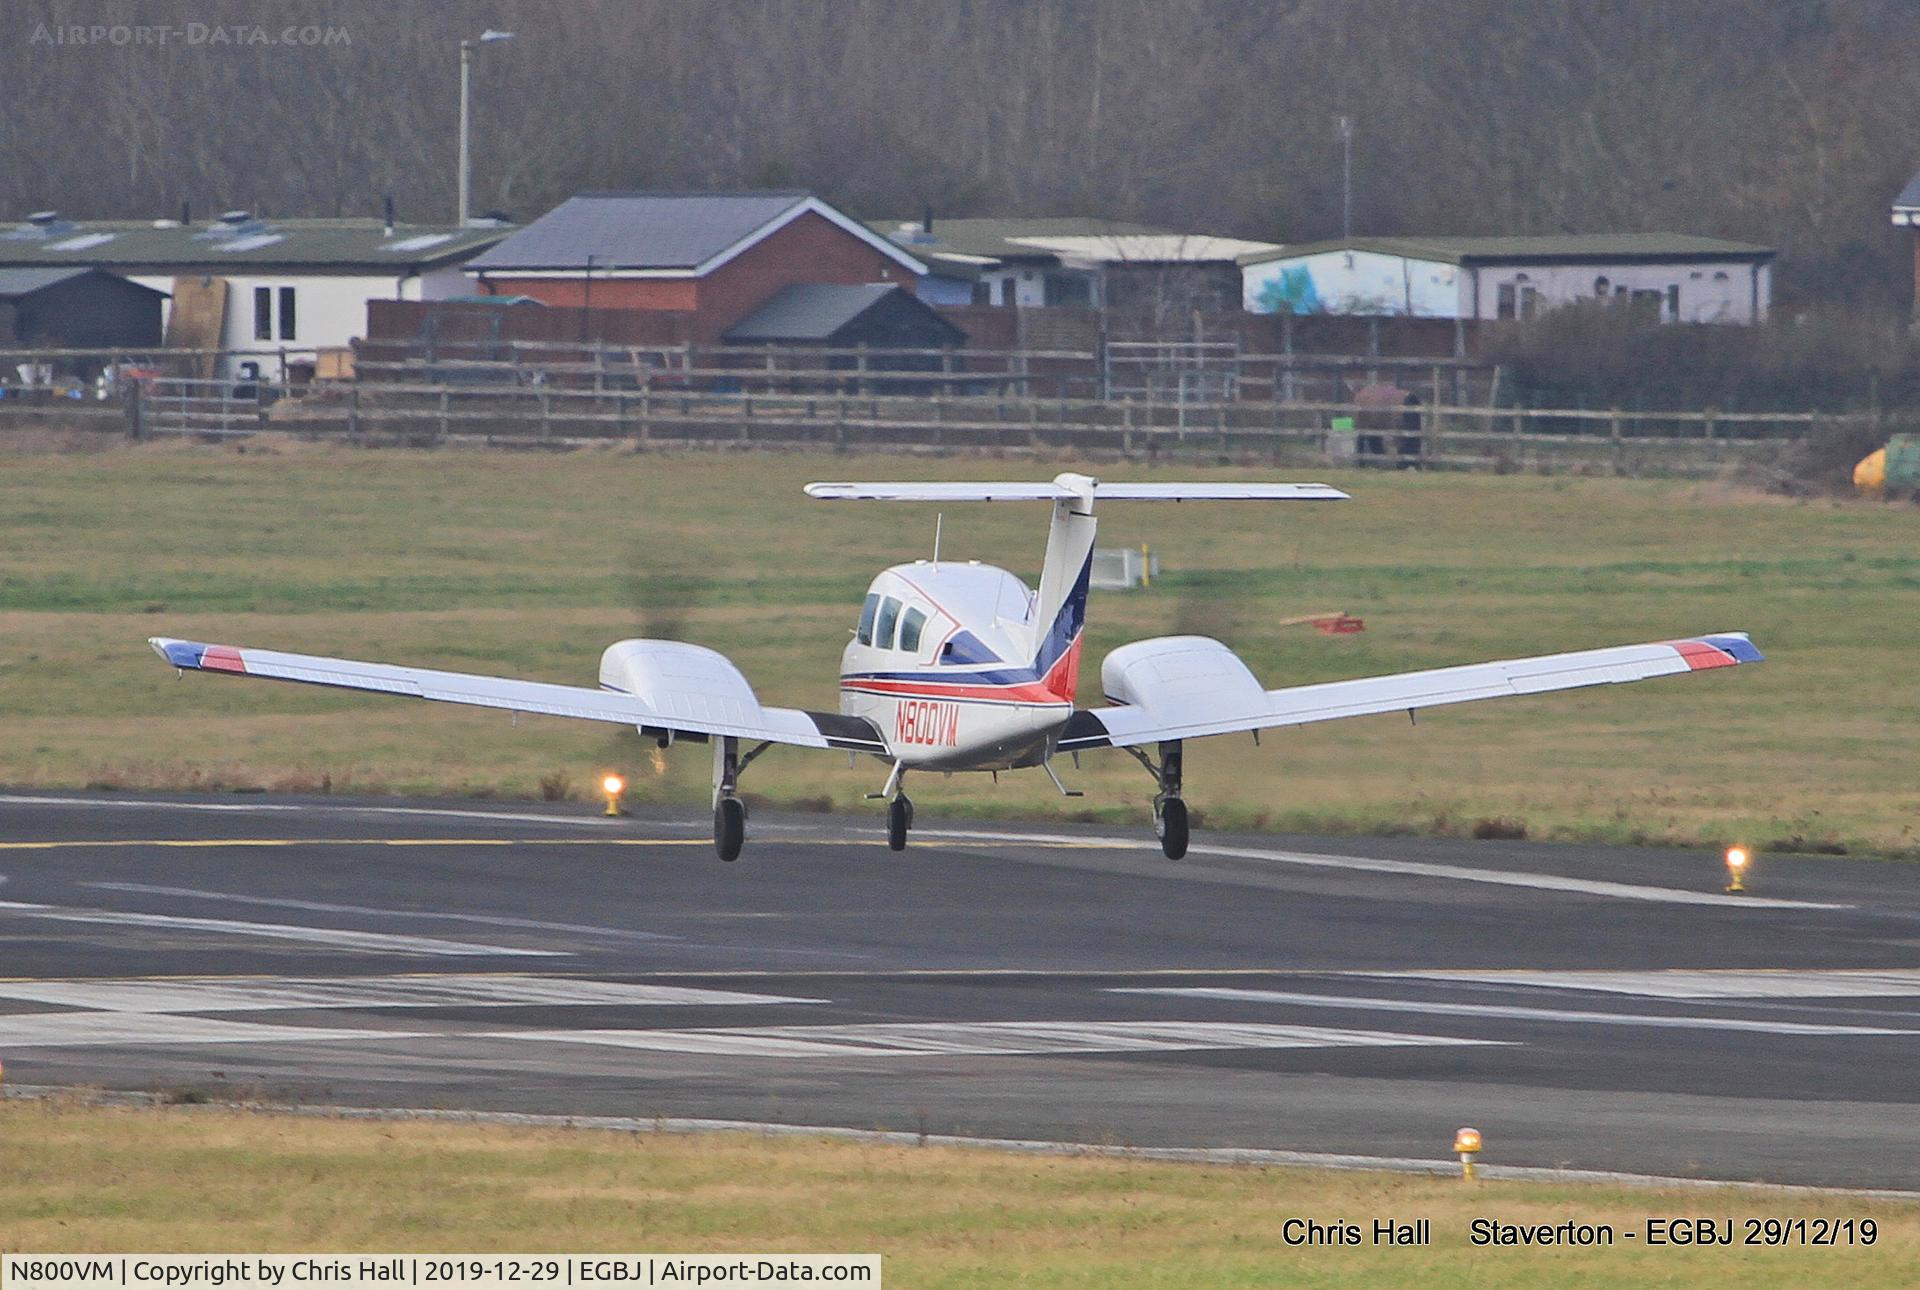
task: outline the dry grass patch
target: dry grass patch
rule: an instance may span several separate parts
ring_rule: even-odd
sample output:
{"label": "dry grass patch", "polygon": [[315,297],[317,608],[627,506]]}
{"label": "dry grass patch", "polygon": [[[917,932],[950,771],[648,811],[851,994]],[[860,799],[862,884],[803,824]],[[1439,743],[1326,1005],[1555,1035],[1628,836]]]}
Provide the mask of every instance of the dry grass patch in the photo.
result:
{"label": "dry grass patch", "polygon": [[[1273,1169],[1196,1167],[729,1135],[686,1137],[388,1122],[336,1122],[207,1109],[131,1110],[19,1101],[0,1106],[9,1167],[0,1174],[0,1225],[8,1249],[28,1251],[798,1251],[882,1252],[889,1284],[900,1286],[1314,1286],[1404,1284],[1475,1287],[1670,1285],[1744,1287],[1848,1284],[1863,1290],[1911,1285],[1920,1273],[1920,1206],[1717,1191],[1656,1192]],[[1880,1234],[1866,1249],[1648,1249],[1624,1240],[1611,1249],[1473,1249],[1466,1238],[1473,1217],[1549,1225],[1570,1219],[1638,1230],[1647,1217],[1686,1214],[1739,1220],[1751,1215],[1873,1217]],[[1377,1217],[1433,1220],[1434,1244],[1418,1248],[1298,1248],[1282,1239],[1287,1217],[1370,1224]]]}

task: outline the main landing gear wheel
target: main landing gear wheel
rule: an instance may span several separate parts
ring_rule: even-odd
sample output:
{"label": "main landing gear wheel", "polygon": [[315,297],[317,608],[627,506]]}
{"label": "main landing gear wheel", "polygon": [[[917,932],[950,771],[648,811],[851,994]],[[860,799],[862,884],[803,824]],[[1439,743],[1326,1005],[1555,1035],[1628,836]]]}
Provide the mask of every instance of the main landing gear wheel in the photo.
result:
{"label": "main landing gear wheel", "polygon": [[888,805],[888,847],[897,852],[905,850],[908,833],[913,820],[913,805],[904,794],[896,796]]}
{"label": "main landing gear wheel", "polygon": [[716,804],[714,820],[714,842],[719,859],[728,862],[735,861],[740,854],[743,846],[746,815],[744,803],[738,798],[724,797]]}
{"label": "main landing gear wheel", "polygon": [[1156,814],[1156,832],[1160,840],[1164,855],[1169,859],[1176,860],[1183,858],[1189,847],[1189,825],[1187,808],[1180,798],[1169,798],[1160,805]]}

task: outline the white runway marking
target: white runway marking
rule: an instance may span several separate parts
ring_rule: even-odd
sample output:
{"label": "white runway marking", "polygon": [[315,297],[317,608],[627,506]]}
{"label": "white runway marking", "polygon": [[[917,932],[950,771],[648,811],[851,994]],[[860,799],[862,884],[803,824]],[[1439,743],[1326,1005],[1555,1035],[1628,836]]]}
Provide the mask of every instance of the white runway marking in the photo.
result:
{"label": "white runway marking", "polygon": [[526,1041],[577,1043],[694,1054],[771,1057],[893,1057],[1009,1055],[1050,1055],[1197,1050],[1417,1046],[1481,1046],[1498,1041],[1289,1025],[1188,1022],[1111,1021],[1107,1022],[1012,1022],[894,1023],[683,1030],[550,1030],[497,1032],[488,1036]]}
{"label": "white runway marking", "polygon": [[1715,1030],[1802,1036],[1920,1036],[1920,1030],[1784,1022],[1720,1017],[1693,1017],[1527,1008],[1516,1006],[1442,1003],[1429,1001],[1395,1000],[1225,987],[1111,987],[1107,993],[1155,995],[1365,1011],[1403,1012],[1434,1016],[1501,1018],[1514,1020],[1701,1030]]}
{"label": "white runway marking", "polygon": [[158,1014],[318,1009],[552,1006],[744,1006],[827,1003],[820,999],[664,985],[632,984],[571,978],[506,975],[445,975],[344,978],[283,977],[0,982],[0,998],[130,1014]]}
{"label": "white runway marking", "polygon": [[1588,991],[1670,999],[1725,999],[1862,998],[1920,996],[1920,969],[1873,970],[1861,969],[1786,970],[1780,969],[1677,970],[1634,971],[1597,970],[1542,971],[1526,970],[1391,972],[1355,972],[1347,975]]}
{"label": "white runway marking", "polygon": [[422,1037],[415,1033],[356,1029],[333,1029],[277,1026],[202,1018],[99,1012],[20,1014],[0,1017],[0,1050],[97,1046],[138,1047],[204,1044],[354,1040],[398,1040]]}
{"label": "white runway marking", "polygon": [[652,940],[680,939],[664,934],[617,928],[501,916],[422,910],[407,910],[282,898],[250,896],[208,890],[125,882],[89,882],[80,885],[96,889],[174,896],[190,899],[303,910],[309,912],[342,913],[429,920],[453,921],[536,930]]}
{"label": "white runway marking", "polygon": [[[1329,854],[1194,844],[1189,855],[1261,860],[1298,866],[1500,885],[1644,902],[1754,909],[1851,910],[1857,905],[1771,898],[1639,885],[1546,874]],[[962,842],[987,842],[1106,848],[1157,852],[1158,844],[1135,839],[1049,834],[1020,834],[927,828],[916,830],[915,836]],[[1702,872],[1717,881],[1719,869],[1703,865]]]}
{"label": "white runway marking", "polygon": [[456,957],[502,956],[527,957],[566,957],[566,952],[476,944],[414,936],[338,929],[54,906],[0,900],[0,912],[60,921],[123,926],[165,928],[327,945],[334,948],[374,952]]}

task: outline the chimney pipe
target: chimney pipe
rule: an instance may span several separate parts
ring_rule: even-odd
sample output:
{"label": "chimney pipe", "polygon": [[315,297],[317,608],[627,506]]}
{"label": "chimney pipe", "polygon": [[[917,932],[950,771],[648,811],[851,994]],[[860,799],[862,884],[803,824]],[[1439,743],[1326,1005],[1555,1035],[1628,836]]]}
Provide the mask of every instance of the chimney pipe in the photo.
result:
{"label": "chimney pipe", "polygon": [[933,234],[934,220],[934,215],[931,203],[926,203],[923,208],[922,232],[929,235]]}
{"label": "chimney pipe", "polygon": [[191,225],[191,219],[190,202],[186,200],[182,200],[180,210],[180,222],[183,228]]}
{"label": "chimney pipe", "polygon": [[384,236],[392,236],[395,225],[395,202],[392,194],[385,194],[383,198],[384,226]]}

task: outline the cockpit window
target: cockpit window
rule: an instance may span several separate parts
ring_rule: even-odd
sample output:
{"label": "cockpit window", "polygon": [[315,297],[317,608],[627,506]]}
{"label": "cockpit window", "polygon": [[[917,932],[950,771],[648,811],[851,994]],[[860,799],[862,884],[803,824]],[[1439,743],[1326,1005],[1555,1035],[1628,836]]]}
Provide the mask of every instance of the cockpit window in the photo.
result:
{"label": "cockpit window", "polygon": [[926,621],[926,615],[918,608],[909,608],[902,618],[899,631],[899,650],[918,654],[923,629]]}
{"label": "cockpit window", "polygon": [[888,649],[893,648],[896,623],[902,606],[899,600],[888,597],[881,604],[875,626],[873,643],[877,648]]}
{"label": "cockpit window", "polygon": [[876,614],[882,599],[877,592],[867,596],[863,605],[856,637],[859,644],[869,646],[872,642],[873,630]]}

